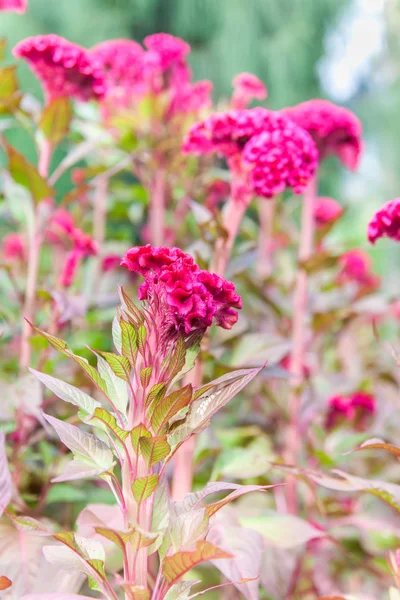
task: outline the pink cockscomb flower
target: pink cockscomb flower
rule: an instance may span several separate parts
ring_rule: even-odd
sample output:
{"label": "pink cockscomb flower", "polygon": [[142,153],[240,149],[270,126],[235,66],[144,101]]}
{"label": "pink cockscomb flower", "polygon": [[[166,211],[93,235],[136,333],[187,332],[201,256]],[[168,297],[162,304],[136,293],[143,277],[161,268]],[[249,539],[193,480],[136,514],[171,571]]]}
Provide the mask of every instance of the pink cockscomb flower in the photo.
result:
{"label": "pink cockscomb flower", "polygon": [[330,197],[316,197],[314,204],[314,217],[317,227],[322,227],[328,224],[336,221],[343,213],[343,207],[334,199]]}
{"label": "pink cockscomb flower", "polygon": [[364,289],[374,290],[380,286],[380,278],[372,272],[372,263],[371,258],[367,253],[360,249],[355,249],[346,252],[341,256],[339,261],[341,268],[338,279],[340,283],[350,282],[354,282],[360,285]]}
{"label": "pink cockscomb flower", "polygon": [[121,264],[132,271],[140,274],[146,279],[139,289],[139,299],[147,301],[150,309],[160,312],[161,320],[160,325],[167,329],[189,335],[196,332],[204,332],[213,322],[226,329],[230,329],[236,322],[238,318],[237,310],[243,306],[240,296],[235,292],[235,287],[232,283],[217,275],[200,269],[196,264],[191,256],[177,248],[155,247],[148,245],[132,248],[126,252]]}
{"label": "pink cockscomb flower", "polygon": [[26,12],[27,8],[27,0],[0,0],[0,12],[3,11],[14,12],[19,13],[21,14]]}
{"label": "pink cockscomb flower", "polygon": [[350,111],[325,100],[315,99],[282,110],[283,114],[290,118],[312,136],[318,148],[321,160],[330,154],[336,155],[346,167],[352,170],[357,169],[362,149],[362,125],[358,118]]}
{"label": "pink cockscomb flower", "polygon": [[326,416],[325,427],[329,430],[346,421],[351,422],[355,425],[356,429],[361,430],[365,429],[369,424],[372,417],[376,411],[376,401],[374,396],[363,392],[356,392],[348,396],[334,396],[329,399],[328,404],[328,411]]}
{"label": "pink cockscomb flower", "polygon": [[368,226],[368,238],[371,243],[375,243],[376,240],[382,237],[387,237],[400,242],[400,198],[395,199],[387,202],[374,215]]}
{"label": "pink cockscomb flower", "polygon": [[114,254],[109,254],[105,256],[104,256],[102,260],[101,267],[103,272],[109,272],[114,270],[119,267],[121,263],[121,259],[120,255]]}
{"label": "pink cockscomb flower", "polygon": [[145,51],[138,43],[132,40],[122,39],[116,39],[103,42],[95,46],[89,50],[89,54],[102,68],[107,85],[107,98],[126,103],[130,100],[132,95],[136,92],[142,91],[143,85],[143,73],[142,59]]}
{"label": "pink cockscomb flower", "polygon": [[184,114],[197,113],[203,110],[211,107],[212,103],[211,95],[213,88],[212,82],[207,80],[203,80],[193,84],[191,83],[187,83],[183,86],[178,85],[172,88],[172,97],[170,106],[168,110],[168,117],[178,114]]}
{"label": "pink cockscomb flower", "polygon": [[302,193],[317,169],[318,152],[312,138],[292,121],[279,113],[258,107],[254,109],[229,111],[225,113],[215,113],[205,120],[194,125],[190,130],[184,141],[183,150],[188,153],[203,154],[215,152],[226,156],[230,162],[230,168],[234,163],[236,172],[240,171],[247,176],[249,185],[255,194],[269,198],[289,187],[296,193]]}
{"label": "pink cockscomb flower", "polygon": [[72,239],[74,245],[74,249],[81,253],[83,257],[94,256],[98,253],[98,243],[88,234],[77,228],[72,232],[71,240]]}
{"label": "pink cockscomb flower", "polygon": [[24,260],[26,254],[26,250],[24,241],[21,235],[17,233],[9,233],[3,237],[2,244],[2,254],[5,260],[11,262],[15,260]]}
{"label": "pink cockscomb flower", "polygon": [[64,288],[69,288],[74,283],[78,270],[80,264],[83,256],[79,250],[74,249],[67,254],[61,273],[59,283]]}
{"label": "pink cockscomb flower", "polygon": [[104,74],[99,64],[89,54],[87,50],[55,34],[33,36],[20,42],[13,50],[14,57],[25,59],[36,76],[41,80],[46,96],[46,100],[50,102],[59,97],[68,97],[86,101],[93,99],[100,99],[104,96],[106,89]]}
{"label": "pink cockscomb flower", "polygon": [[256,76],[250,73],[240,73],[233,79],[232,84],[234,88],[234,92],[232,98],[232,108],[237,109],[242,109],[247,108],[250,103],[253,99],[259,100],[263,100],[267,98],[267,89],[264,83]]}
{"label": "pink cockscomb flower", "polygon": [[167,33],[158,33],[147,36],[144,40],[144,46],[154,55],[160,60],[160,67],[162,71],[165,71],[174,65],[182,61],[190,52],[190,45],[183,40]]}

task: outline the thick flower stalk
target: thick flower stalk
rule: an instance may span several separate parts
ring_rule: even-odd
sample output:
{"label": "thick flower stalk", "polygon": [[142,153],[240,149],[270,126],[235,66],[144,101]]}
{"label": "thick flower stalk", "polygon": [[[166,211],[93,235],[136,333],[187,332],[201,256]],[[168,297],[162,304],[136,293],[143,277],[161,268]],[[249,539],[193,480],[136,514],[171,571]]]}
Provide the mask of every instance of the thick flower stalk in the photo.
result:
{"label": "thick flower stalk", "polygon": [[[93,527],[98,541],[100,536],[119,547],[122,557],[123,578],[118,579],[127,600],[162,600],[179,581],[189,569],[204,561],[233,557],[205,538],[212,529],[208,519],[230,500],[218,501],[206,508],[204,503],[169,503],[165,467],[179,447],[193,435],[204,430],[213,414],[258,373],[259,369],[247,369],[228,374],[196,390],[189,384],[180,388],[175,385],[194,363],[201,338],[213,323],[229,330],[236,321],[241,302],[232,283],[199,268],[191,257],[177,248],[157,248],[146,246],[129,249],[122,261],[123,266],[145,278],[138,292],[144,306],[138,307],[121,289],[121,303],[113,327],[114,342],[118,353],[94,352],[98,360],[96,369],[72,351],[65,342],[39,330],[52,346],[78,364],[105,398],[107,409],[92,397],[76,388],[38,371],[31,370],[51,391],[80,408],[79,416],[86,425],[100,429],[107,444],[96,436],[51,416],[45,416],[64,443],[75,455],[56,482],[99,476],[110,486],[121,512],[119,529],[97,524]],[[106,599],[115,600],[118,595],[107,577],[104,548],[97,540],[87,540],[71,532],[50,535],[70,549],[93,585]],[[261,487],[216,483],[202,491],[203,500],[216,491],[236,490],[231,499]],[[148,557],[159,550],[159,562],[152,584],[148,574]],[[45,555],[48,561],[60,561],[59,552],[47,545]],[[243,581],[231,580],[237,586]]]}
{"label": "thick flower stalk", "polygon": [[[309,184],[303,199],[301,228],[298,255],[299,266],[296,276],[294,296],[292,347],[290,363],[292,393],[289,407],[290,423],[287,435],[287,460],[292,463],[296,461],[300,449],[301,431],[300,406],[304,377],[303,367],[306,348],[308,342],[307,337],[308,277],[306,263],[311,258],[314,246],[315,218],[315,199],[317,195],[317,182],[315,177]],[[343,108],[322,100],[312,100],[280,111],[309,134],[317,145],[320,161],[333,153],[344,165],[353,170],[358,166],[362,148],[361,123],[354,114]],[[290,480],[288,487],[287,499],[289,511],[293,512],[297,511],[296,480]]]}
{"label": "thick flower stalk", "polygon": [[400,198],[395,199],[387,202],[375,213],[368,226],[368,240],[374,244],[379,238],[386,237],[390,238],[396,241],[400,241]]}

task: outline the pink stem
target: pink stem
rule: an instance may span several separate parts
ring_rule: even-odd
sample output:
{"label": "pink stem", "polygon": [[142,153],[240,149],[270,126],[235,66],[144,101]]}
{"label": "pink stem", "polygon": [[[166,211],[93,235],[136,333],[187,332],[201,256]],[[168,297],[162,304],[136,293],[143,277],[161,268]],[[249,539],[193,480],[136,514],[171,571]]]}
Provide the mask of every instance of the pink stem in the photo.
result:
{"label": "pink stem", "polygon": [[[290,422],[287,435],[286,450],[286,460],[291,464],[296,463],[301,446],[301,431],[299,422],[302,388],[304,380],[304,363],[306,342],[308,290],[308,276],[303,264],[312,256],[314,236],[314,200],[316,192],[316,179],[314,178],[309,184],[304,195],[302,210],[301,233],[298,254],[298,265],[296,277],[294,296],[292,347],[290,361],[290,382],[292,390],[289,405]],[[296,479],[290,476],[287,487],[287,500],[288,512],[297,513],[297,492]]]}
{"label": "pink stem", "polygon": [[[31,361],[31,347],[30,343],[31,327],[27,321],[32,322],[34,316],[36,291],[42,238],[39,221],[38,209],[36,208],[34,213],[29,252],[25,298],[23,309],[23,316],[20,351],[20,369],[29,366]],[[38,158],[38,171],[43,178],[47,178],[49,170],[52,152],[52,145],[48,140],[44,140]]]}
{"label": "pink stem", "polygon": [[256,269],[258,277],[265,279],[271,275],[273,269],[272,254],[273,234],[274,220],[276,204],[276,198],[270,199],[260,199],[258,204],[259,212],[259,229],[257,255]]}
{"label": "pink stem", "polygon": [[233,196],[227,201],[223,215],[223,226],[226,233],[225,237],[221,236],[216,240],[215,250],[210,267],[211,271],[223,276],[226,270],[239,229],[248,205],[247,199],[236,198]]}
{"label": "pink stem", "polygon": [[106,177],[99,177],[96,185],[94,210],[93,219],[93,236],[95,240],[101,246],[105,238],[107,207],[107,200],[109,179]]}
{"label": "pink stem", "polygon": [[166,220],[166,176],[165,171],[159,168],[155,171],[153,179],[150,186],[150,196],[149,219],[150,239],[152,246],[161,246],[164,244]]}

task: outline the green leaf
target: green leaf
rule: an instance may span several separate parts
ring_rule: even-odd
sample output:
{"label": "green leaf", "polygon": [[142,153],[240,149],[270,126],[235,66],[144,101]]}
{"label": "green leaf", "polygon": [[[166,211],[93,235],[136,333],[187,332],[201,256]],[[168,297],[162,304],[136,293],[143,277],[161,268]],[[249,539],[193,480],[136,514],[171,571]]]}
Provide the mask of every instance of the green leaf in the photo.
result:
{"label": "green leaf", "polygon": [[[128,387],[126,381],[116,376],[108,363],[101,356],[97,355],[98,357],[97,367],[100,376],[106,384],[107,395],[111,400],[118,411],[125,415],[129,399],[128,392]],[[98,373],[95,369],[94,372]]]}
{"label": "green leaf", "polygon": [[152,366],[148,366],[141,370],[140,376],[140,380],[143,387],[143,388],[147,388],[149,384],[153,368]]}
{"label": "green leaf", "polygon": [[96,408],[91,418],[85,422],[93,424],[93,421],[97,421],[101,423],[115,435],[120,441],[123,445],[128,436],[129,432],[119,427],[117,424],[116,418],[103,408],[99,407],[101,408]]}
{"label": "green leaf", "polygon": [[42,130],[46,138],[53,144],[57,144],[65,138],[69,131],[72,117],[72,111],[70,102],[67,97],[62,96],[54,100],[44,108],[39,124],[40,129]]}
{"label": "green leaf", "polygon": [[141,325],[138,329],[137,336],[138,351],[144,356],[147,333],[146,329],[144,325]]}
{"label": "green leaf", "polygon": [[152,402],[157,403],[164,397],[167,388],[166,383],[163,382],[153,385],[148,394],[145,400],[145,404],[146,408],[148,408]]}
{"label": "green leaf", "polygon": [[173,349],[171,355],[166,358],[165,362],[166,364],[165,375],[163,371],[163,377],[169,381],[171,381],[174,377],[180,373],[183,368],[185,364],[186,346],[183,337],[180,335],[178,338],[174,348]]}
{"label": "green leaf", "polygon": [[139,505],[151,495],[157,488],[159,479],[158,475],[153,474],[149,476],[141,478],[136,479],[132,485],[132,489],[134,497],[138,505]]}
{"label": "green leaf", "polygon": [[71,353],[70,349],[68,345],[65,341],[61,339],[51,335],[44,331],[38,328],[29,322],[30,326],[37,332],[47,340],[53,348],[67,356]]}
{"label": "green leaf", "polygon": [[106,383],[97,370],[88,363],[87,360],[68,351],[67,355],[71,357],[77,364],[79,364],[84,371],[88,376],[93,383],[97,387],[102,391],[103,391],[106,396],[109,397],[108,388]]}
{"label": "green leaf", "polygon": [[135,366],[138,348],[137,343],[137,333],[133,325],[121,319],[120,321],[121,335],[121,349],[123,356],[125,356],[133,367]]}
{"label": "green leaf", "polygon": [[85,491],[75,486],[63,483],[52,485],[46,497],[46,505],[57,503],[69,503],[80,502],[85,501],[86,497]]}
{"label": "green leaf", "polygon": [[277,547],[285,549],[294,548],[305,544],[314,539],[326,537],[326,533],[315,527],[307,521],[294,515],[277,513],[272,511],[268,514],[262,515],[255,517],[244,517],[239,519],[241,526],[252,529],[260,533],[267,541]]}
{"label": "green leaf", "polygon": [[152,407],[154,407],[149,418],[153,429],[156,434],[160,432],[171,418],[179,411],[190,403],[192,395],[192,387],[190,383],[184,387],[168,395],[160,402],[154,402]]}
{"label": "green leaf", "polygon": [[77,388],[60,380],[30,368],[30,370],[37,378],[40,381],[57,396],[63,400],[79,407],[87,415],[92,415],[97,407],[101,407],[100,403],[84,392]]}
{"label": "green leaf", "polygon": [[9,164],[8,167],[11,175],[15,182],[24,187],[27,188],[35,202],[37,203],[46,198],[54,196],[54,190],[48,184],[45,179],[41,176],[36,168],[21,154],[14,148],[7,143],[3,141],[8,157]]}
{"label": "green leaf", "polygon": [[150,467],[164,459],[169,454],[171,449],[167,441],[166,436],[159,436],[153,437],[143,436],[139,438],[139,445],[140,451],[145,460],[147,466]]}
{"label": "green leaf", "polygon": [[16,74],[16,66],[8,66],[0,69],[0,114],[5,114],[14,112],[19,106],[21,98],[21,94],[19,90],[18,82]]}
{"label": "green leaf", "polygon": [[193,368],[197,357],[200,351],[200,347],[202,336],[195,336],[194,340],[190,345],[190,342],[185,352],[185,360],[184,365],[180,371],[174,377],[171,382],[171,386],[178,381],[189,371]]}
{"label": "green leaf", "polygon": [[196,549],[181,551],[164,558],[162,565],[162,572],[169,586],[169,587],[181,579],[185,573],[192,569],[199,564],[206,561],[227,558],[233,558],[232,555],[226,552],[206,541],[199,541],[196,545]]}
{"label": "green leaf", "polygon": [[113,353],[107,352],[98,352],[105,359],[115,375],[121,379],[127,382],[129,381],[131,366],[129,361],[126,357],[117,355]]}
{"label": "green leaf", "polygon": [[127,315],[132,321],[137,328],[143,322],[145,317],[143,313],[134,303],[125,292],[122,286],[119,291],[120,295],[121,303]]}
{"label": "green leaf", "polygon": [[140,438],[144,437],[148,437],[151,438],[151,434],[148,430],[143,423],[141,423],[132,429],[131,434],[131,440],[133,449],[137,455],[139,448],[139,442]]}
{"label": "green leaf", "polygon": [[84,462],[99,468],[105,472],[112,468],[114,464],[114,459],[113,454],[109,447],[95,436],[85,432],[74,426],[46,414],[44,416],[49,423],[53,426],[61,440],[74,454],[76,457]]}

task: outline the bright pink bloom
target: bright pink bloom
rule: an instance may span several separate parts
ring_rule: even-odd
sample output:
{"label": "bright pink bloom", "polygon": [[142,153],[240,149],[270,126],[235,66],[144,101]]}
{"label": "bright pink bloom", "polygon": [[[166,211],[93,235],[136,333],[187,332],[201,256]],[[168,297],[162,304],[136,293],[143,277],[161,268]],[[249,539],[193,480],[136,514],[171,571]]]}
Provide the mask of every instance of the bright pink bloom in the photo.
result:
{"label": "bright pink bloom", "polygon": [[2,244],[2,253],[5,260],[9,261],[20,260],[24,260],[26,253],[25,244],[23,239],[21,235],[17,233],[9,233],[3,237]]}
{"label": "bright pink bloom", "polygon": [[240,73],[233,79],[232,84],[234,88],[234,92],[232,98],[232,108],[237,109],[243,109],[247,107],[253,99],[264,100],[267,96],[267,89],[264,83],[256,76],[250,73]]}
{"label": "bright pink bloom", "polygon": [[1,11],[5,11],[16,12],[21,14],[27,11],[27,0],[0,0],[0,13]]}
{"label": "bright pink bloom", "polygon": [[213,88],[213,83],[207,80],[203,80],[193,84],[189,83],[172,87],[172,100],[168,111],[168,115],[197,113],[212,106],[212,101],[211,95]]}
{"label": "bright pink bloom", "polygon": [[183,40],[179,38],[166,33],[158,33],[147,36],[144,40],[144,45],[150,52],[155,54],[160,61],[160,67],[162,71],[166,71],[167,69],[183,60],[190,52],[190,45]]}
{"label": "bright pink bloom", "polygon": [[341,271],[339,274],[339,282],[355,282],[359,284],[364,288],[375,289],[379,287],[380,281],[379,277],[372,273],[372,263],[371,258],[367,253],[360,249],[354,249],[343,254],[340,258]]}
{"label": "bright pink bloom", "polygon": [[400,242],[400,198],[396,198],[396,199],[386,202],[381,209],[377,211],[368,226],[368,238],[371,243],[375,243],[376,240],[382,237],[387,237]]}
{"label": "bright pink bloom", "polygon": [[143,80],[143,71],[142,58],[145,51],[137,42],[131,40],[121,39],[116,39],[103,42],[95,46],[89,50],[89,55],[96,60],[104,72],[105,79],[107,83],[107,97],[127,103],[131,98],[132,94],[142,88]]}
{"label": "bright pink bloom", "polygon": [[77,228],[72,232],[72,238],[74,245],[74,250],[80,252],[84,257],[96,255],[98,251],[98,243],[89,235]]}
{"label": "bright pink bloom", "polygon": [[188,335],[196,331],[205,331],[215,319],[216,324],[226,329],[230,329],[236,322],[238,318],[237,309],[242,307],[241,297],[236,294],[234,284],[217,275],[201,270],[195,263],[192,257],[177,248],[155,247],[148,245],[129,249],[123,258],[121,265],[144,276],[145,281],[139,289],[139,299],[148,301],[150,308],[159,311],[161,323],[166,328],[181,332]]}
{"label": "bright pink bloom", "polygon": [[60,277],[60,285],[65,288],[70,287],[73,283],[76,277],[78,270],[80,264],[83,256],[79,250],[74,249],[67,254],[66,258]]}
{"label": "bright pink bloom", "polygon": [[[314,142],[308,134],[289,119],[276,112],[258,107],[250,110],[234,110],[223,113],[215,113],[205,120],[194,125],[186,136],[183,146],[184,151],[197,154],[203,154],[215,152],[235,160],[235,170],[247,174],[250,186],[255,194],[269,198],[282,191],[287,187],[292,187],[295,193],[302,193],[316,171],[318,155]],[[242,159],[242,164],[238,167],[237,157]]]}
{"label": "bright pink bloom", "polygon": [[348,396],[334,396],[328,400],[328,411],[325,425],[327,429],[331,429],[337,425],[344,421],[353,421],[356,426],[359,430],[365,429],[369,422],[371,417],[376,412],[376,400],[372,395],[361,392],[356,392]]}
{"label": "bright pink bloom", "polygon": [[103,72],[98,63],[92,58],[87,50],[55,34],[30,37],[17,44],[13,51],[14,56],[25,59],[37,77],[41,80],[47,97],[47,101],[51,101],[58,97],[70,97],[85,101],[92,99],[100,99],[104,96],[106,89]]}
{"label": "bright pink bloom", "polygon": [[322,227],[327,224],[335,221],[343,214],[343,209],[339,202],[330,197],[316,197],[314,205],[314,215],[315,221],[317,226]]}
{"label": "bright pink bloom", "polygon": [[119,255],[115,254],[111,254],[104,256],[102,260],[102,271],[105,272],[109,272],[114,270],[120,266],[121,262],[121,258]]}
{"label": "bright pink bloom", "polygon": [[350,111],[325,100],[314,99],[283,110],[282,112],[310,134],[317,145],[321,160],[330,154],[336,155],[343,164],[353,171],[357,168],[362,150],[362,126],[358,118]]}

